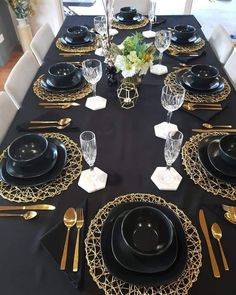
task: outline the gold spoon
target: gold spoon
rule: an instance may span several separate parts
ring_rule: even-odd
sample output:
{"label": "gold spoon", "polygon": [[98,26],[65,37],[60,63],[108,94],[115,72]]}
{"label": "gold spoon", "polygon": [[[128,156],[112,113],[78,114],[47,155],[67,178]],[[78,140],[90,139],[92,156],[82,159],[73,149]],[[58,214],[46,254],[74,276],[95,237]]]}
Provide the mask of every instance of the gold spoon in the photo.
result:
{"label": "gold spoon", "polygon": [[37,216],[37,212],[35,211],[27,211],[26,213],[22,214],[5,213],[1,213],[0,216],[1,217],[22,217],[26,220],[29,220],[35,218]]}
{"label": "gold spoon", "polygon": [[211,227],[211,231],[214,238],[218,241],[221,254],[223,262],[224,268],[225,270],[229,270],[229,267],[223,250],[220,240],[222,237],[222,231],[220,227],[217,223],[213,223]]}
{"label": "gold spoon", "polygon": [[66,125],[70,123],[72,119],[70,118],[63,118],[57,121],[30,121],[31,124],[52,124],[54,123],[59,125],[62,126]]}
{"label": "gold spoon", "polygon": [[212,125],[208,123],[203,123],[202,126],[208,129],[219,128],[232,128],[232,125]]}
{"label": "gold spoon", "polygon": [[224,216],[227,220],[233,224],[236,224],[236,214],[235,213],[227,212],[224,214]]}
{"label": "gold spoon", "polygon": [[68,208],[65,213],[64,216],[63,221],[65,225],[67,228],[67,232],[65,241],[64,246],[64,248],[61,260],[60,269],[61,270],[65,270],[67,257],[68,248],[69,238],[70,229],[75,225],[77,219],[77,215],[75,209],[73,208]]}
{"label": "gold spoon", "polygon": [[31,126],[27,128],[29,129],[42,129],[53,128],[60,129],[58,130],[64,129],[70,125],[70,123],[69,123],[66,125],[61,126],[57,125],[48,125],[44,126],[46,125],[42,126]]}

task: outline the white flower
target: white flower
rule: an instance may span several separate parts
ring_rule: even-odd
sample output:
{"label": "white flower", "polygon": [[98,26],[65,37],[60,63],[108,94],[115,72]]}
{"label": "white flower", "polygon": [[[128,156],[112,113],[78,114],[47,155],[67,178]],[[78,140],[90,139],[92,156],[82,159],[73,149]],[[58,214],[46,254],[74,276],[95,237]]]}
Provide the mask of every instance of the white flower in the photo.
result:
{"label": "white flower", "polygon": [[149,68],[152,64],[152,62],[145,62],[142,67],[139,73],[139,75],[145,75],[147,72]]}
{"label": "white flower", "polygon": [[121,44],[117,45],[117,46],[120,50],[124,50],[124,46],[122,42]]}
{"label": "white flower", "polygon": [[115,66],[118,70],[122,70],[125,69],[126,59],[126,57],[122,55],[117,55],[116,59],[115,60]]}
{"label": "white flower", "polygon": [[124,70],[122,70],[122,76],[125,78],[129,77],[133,77],[136,73],[135,65],[133,64],[128,64]]}

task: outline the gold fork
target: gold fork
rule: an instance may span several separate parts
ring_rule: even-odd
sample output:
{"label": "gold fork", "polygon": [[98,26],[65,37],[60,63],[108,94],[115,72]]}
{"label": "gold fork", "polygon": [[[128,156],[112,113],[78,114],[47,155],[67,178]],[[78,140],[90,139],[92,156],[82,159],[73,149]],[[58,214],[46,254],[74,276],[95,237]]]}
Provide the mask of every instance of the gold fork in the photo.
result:
{"label": "gold fork", "polygon": [[83,209],[81,208],[80,207],[77,211],[77,223],[76,221],[77,233],[76,242],[74,254],[73,267],[73,272],[74,272],[78,271],[79,259],[79,254],[80,236],[80,229],[83,227],[84,223],[84,218]]}

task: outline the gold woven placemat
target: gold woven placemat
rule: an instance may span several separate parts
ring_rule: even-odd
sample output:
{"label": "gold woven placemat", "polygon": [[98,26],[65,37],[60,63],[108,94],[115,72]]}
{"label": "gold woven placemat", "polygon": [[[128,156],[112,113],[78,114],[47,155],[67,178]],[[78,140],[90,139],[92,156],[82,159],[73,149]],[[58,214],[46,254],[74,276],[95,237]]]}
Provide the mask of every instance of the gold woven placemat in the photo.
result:
{"label": "gold woven placemat", "polygon": [[[231,88],[229,84],[225,78],[223,78],[224,84],[224,88],[222,91],[214,93],[197,93],[189,92],[186,88],[185,101],[186,101],[194,103],[205,102],[213,102],[211,103],[222,101],[226,99],[229,95],[231,91]],[[164,84],[166,85],[178,83],[176,81],[176,76],[179,72],[183,71],[183,68],[181,68],[169,73],[164,80]]]}
{"label": "gold woven placemat", "polygon": [[[49,197],[53,197],[59,195],[63,191],[67,190],[74,180],[78,178],[81,172],[82,168],[82,154],[80,149],[78,145],[68,137],[66,135],[58,133],[43,133],[45,137],[58,139],[63,142],[66,148],[67,152],[67,160],[61,174],[54,180],[45,184],[37,186],[27,187],[20,187],[9,185],[1,181],[0,182],[0,195],[1,197],[10,201],[21,203],[22,202],[35,202],[39,200],[43,200]],[[5,149],[0,156],[1,161],[6,154],[8,149]]]}
{"label": "gold woven placemat", "polygon": [[[118,197],[104,206],[104,207],[100,209],[90,224],[85,242],[86,257],[89,268],[89,272],[99,288],[104,290],[105,294],[114,295],[148,295],[146,294],[155,295],[180,295],[187,294],[193,283],[197,280],[200,270],[202,264],[201,243],[198,233],[196,229],[183,211],[182,211],[175,205],[171,203],[167,203],[163,198],[154,195],[139,193],[133,193]],[[178,216],[182,224],[186,236],[188,253],[187,262],[184,270],[178,280],[172,283],[158,287],[140,287],[130,284],[118,279],[110,274],[105,265],[102,256],[100,244],[101,231],[104,223],[111,209],[124,202],[148,202],[158,204],[169,208]]]}
{"label": "gold woven placemat", "polygon": [[148,18],[144,16],[144,20],[141,22],[136,24],[126,25],[128,24],[123,24],[118,22],[114,22],[113,20],[112,24],[112,27],[119,29],[129,30],[141,28],[145,26],[149,23],[149,19]]}
{"label": "gold woven placemat", "polygon": [[169,52],[172,53],[189,53],[197,51],[201,49],[205,46],[205,42],[202,38],[198,43],[189,45],[184,45],[174,44],[172,43],[168,49]]}
{"label": "gold woven placemat", "polygon": [[67,46],[62,43],[59,37],[56,42],[56,47],[62,51],[64,52],[79,53],[83,53],[90,52],[96,50],[97,46],[97,41],[98,37],[97,35],[94,42],[87,46],[82,47],[74,46]]}
{"label": "gold woven placemat", "polygon": [[43,75],[40,75],[34,83],[33,87],[33,91],[40,99],[45,100],[51,102],[57,102],[59,101],[64,102],[62,101],[70,102],[75,101],[81,99],[85,97],[90,93],[92,92],[92,87],[89,83],[85,83],[84,87],[81,89],[77,91],[59,92],[51,92],[47,91],[41,87],[41,82]]}
{"label": "gold woven placemat", "polygon": [[209,175],[201,164],[198,158],[198,146],[201,140],[211,134],[227,134],[225,133],[205,133],[203,134],[198,134],[190,138],[184,145],[182,149],[182,158],[183,164],[187,173],[193,181],[201,187],[208,192],[212,193],[214,195],[221,196],[227,199],[236,200],[236,186],[229,183],[226,183]]}

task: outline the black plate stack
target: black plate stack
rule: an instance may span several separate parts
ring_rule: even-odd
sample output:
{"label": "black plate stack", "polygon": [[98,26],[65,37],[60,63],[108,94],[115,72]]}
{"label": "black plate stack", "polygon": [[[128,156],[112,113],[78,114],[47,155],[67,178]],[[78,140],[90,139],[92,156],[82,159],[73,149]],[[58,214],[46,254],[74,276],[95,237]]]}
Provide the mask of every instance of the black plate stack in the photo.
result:
{"label": "black plate stack", "polygon": [[234,154],[236,150],[236,137],[234,134],[230,135],[214,135],[212,134],[202,139],[198,147],[198,156],[201,163],[210,176],[212,176],[227,183],[236,184],[236,158]]}
{"label": "black plate stack", "polygon": [[157,286],[173,282],[178,279],[185,267],[187,256],[187,247],[185,234],[180,221],[173,211],[166,207],[157,204],[144,202],[131,202],[120,204],[111,210],[103,226],[101,237],[101,247],[104,262],[110,273],[116,277],[128,283],[146,287]]}
{"label": "black plate stack", "polygon": [[7,153],[6,157],[3,158],[0,164],[0,179],[10,185],[19,186],[33,186],[43,184],[53,180],[61,173],[66,162],[67,154],[64,143],[54,138],[45,138],[44,136],[36,134],[26,134],[14,140],[9,147]]}
{"label": "black plate stack", "polygon": [[60,39],[60,40],[62,43],[63,44],[70,47],[81,47],[88,46],[95,41],[96,34],[94,32],[90,32],[86,26],[72,26],[74,27],[69,27],[66,32]]}
{"label": "black plate stack", "polygon": [[113,18],[113,21],[127,25],[130,25],[139,23],[143,21],[144,20],[144,16],[142,14],[138,13],[136,9],[132,7],[128,6],[126,7],[124,7],[120,8],[120,12],[115,14]]}

